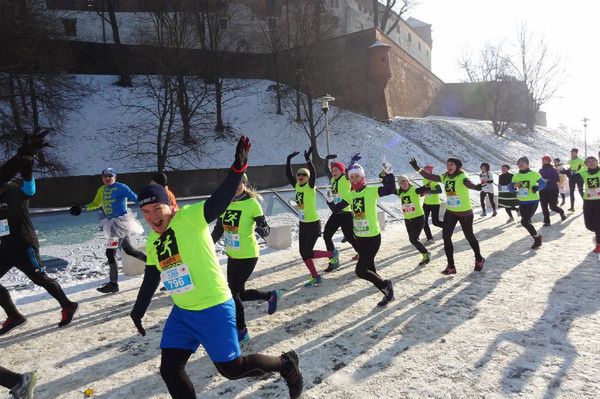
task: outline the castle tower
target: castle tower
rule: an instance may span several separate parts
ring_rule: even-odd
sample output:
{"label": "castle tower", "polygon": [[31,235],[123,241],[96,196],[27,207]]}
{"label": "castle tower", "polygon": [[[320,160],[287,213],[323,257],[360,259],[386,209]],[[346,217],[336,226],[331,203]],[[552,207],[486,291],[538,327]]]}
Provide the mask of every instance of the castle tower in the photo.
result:
{"label": "castle tower", "polygon": [[371,116],[379,120],[386,121],[390,119],[390,116],[387,104],[386,95],[386,87],[388,82],[392,76],[392,72],[390,62],[390,46],[378,40],[367,48],[367,58],[368,66],[367,71],[368,77],[368,101]]}

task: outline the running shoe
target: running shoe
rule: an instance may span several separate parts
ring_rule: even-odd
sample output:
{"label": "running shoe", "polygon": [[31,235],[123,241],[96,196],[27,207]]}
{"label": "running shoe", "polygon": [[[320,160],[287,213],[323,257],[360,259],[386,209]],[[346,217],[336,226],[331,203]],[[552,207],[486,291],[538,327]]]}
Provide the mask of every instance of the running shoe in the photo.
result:
{"label": "running shoe", "polygon": [[58,325],[58,327],[62,327],[66,326],[71,323],[72,320],[74,315],[78,309],[78,303],[74,302],[71,302],[71,303],[62,309],[61,316],[61,320]]}
{"label": "running shoe", "polygon": [[483,217],[487,216],[486,212],[483,212],[479,215],[482,217]]}
{"label": "running shoe", "polygon": [[418,266],[424,266],[430,263],[431,258],[431,254],[428,252],[424,254],[422,254],[422,259],[419,263]]}
{"label": "running shoe", "polygon": [[509,217],[511,218],[508,218],[507,223],[511,223],[514,222],[514,218],[513,217]]}
{"label": "running shoe", "polygon": [[381,307],[385,306],[390,302],[394,300],[394,295],[393,286],[391,280],[386,280],[386,287],[382,290],[381,290],[384,295],[384,297],[377,305],[377,306]]}
{"label": "running shoe", "polygon": [[449,265],[440,273],[444,275],[449,275],[456,274],[457,272],[455,266],[451,266]]}
{"label": "running shoe", "polygon": [[544,227],[548,227],[552,225],[551,224],[550,222],[544,222],[543,225]]}
{"label": "running shoe", "polygon": [[600,244],[596,244],[596,246],[594,250],[592,251],[595,253],[596,253],[600,254]]}
{"label": "running shoe", "polygon": [[37,374],[36,370],[31,372],[25,373],[22,375],[22,379],[20,383],[16,386],[11,389],[10,392],[12,395],[13,399],[34,399],[34,393],[35,387],[37,380]]}
{"label": "running shoe", "polygon": [[250,340],[250,335],[248,332],[247,328],[242,329],[244,330],[238,330],[238,337],[239,345],[242,346],[246,345]]}
{"label": "running shoe", "polygon": [[322,277],[321,276],[315,277],[317,278],[312,277],[303,286],[307,288],[316,287],[320,285],[322,281]]}
{"label": "running shoe", "polygon": [[572,207],[567,210],[570,212],[574,212],[575,211],[574,207]]}
{"label": "running shoe", "polygon": [[492,214],[492,218],[493,217],[497,216],[497,212],[494,210]]}
{"label": "running shoe", "polygon": [[303,388],[303,377],[299,368],[299,358],[294,350],[281,354],[282,364],[282,368],[280,373],[284,380],[285,380],[289,390],[289,395],[291,399],[296,399],[301,396]]}
{"label": "running shoe", "polygon": [[358,261],[359,257],[359,254],[355,254],[352,258],[351,260],[354,261]]}
{"label": "running shoe", "polygon": [[435,240],[432,238],[429,239],[428,238],[424,244],[426,246],[427,246],[431,245],[435,243]]}
{"label": "running shoe", "polygon": [[268,314],[271,315],[275,313],[277,311],[278,301],[283,295],[283,292],[280,290],[275,290],[274,292],[273,290],[271,297],[268,301]]}
{"label": "running shoe", "polygon": [[561,221],[565,221],[567,219],[567,215],[563,213],[563,214],[560,215],[561,219]]}
{"label": "running shoe", "polygon": [[109,282],[98,288],[96,290],[102,293],[115,293],[119,292],[119,286],[117,283]]}
{"label": "running shoe", "polygon": [[532,246],[531,245],[531,249],[536,249],[541,247],[542,245],[542,236],[538,235],[539,236],[534,237],[534,242]]}
{"label": "running shoe", "polygon": [[481,271],[483,268],[485,263],[485,259],[483,258],[479,259],[481,260],[476,260],[475,263],[474,271]]}
{"label": "running shoe", "polygon": [[338,269],[339,267],[339,252],[337,249],[333,249],[333,257],[329,259],[329,264],[325,272],[332,272]]}
{"label": "running shoe", "polygon": [[4,335],[17,328],[23,325],[27,322],[27,318],[14,318],[8,317],[4,322],[1,327],[0,330],[0,335]]}

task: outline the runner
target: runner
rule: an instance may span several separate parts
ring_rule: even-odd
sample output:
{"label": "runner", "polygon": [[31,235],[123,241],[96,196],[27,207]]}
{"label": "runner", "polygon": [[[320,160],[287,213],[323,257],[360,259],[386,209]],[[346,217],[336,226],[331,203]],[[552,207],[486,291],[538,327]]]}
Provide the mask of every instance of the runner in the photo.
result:
{"label": "runner", "polygon": [[234,196],[246,169],[250,144],[249,140],[242,135],[237,145],[234,163],[224,181],[208,200],[199,203],[185,206],[175,211],[164,188],[157,185],[149,185],[143,188],[139,196],[139,203],[145,219],[152,230],[147,239],[148,259],[143,281],[130,317],[142,337],[146,334],[142,319],[161,280],[168,289],[174,304],[162,332],[160,373],[173,399],[185,399],[196,398],[195,389],[184,368],[192,354],[202,345],[220,374],[229,379],[236,379],[261,376],[271,372],[279,372],[287,383],[291,399],[301,396],[304,381],[298,367],[298,356],[293,350],[278,357],[255,354],[241,356],[236,325],[235,304],[221,271],[208,226],[225,212]]}
{"label": "runner", "polygon": [[571,159],[567,162],[569,162],[569,171],[567,176],[569,177],[570,200],[571,206],[568,211],[574,212],[575,194],[575,190],[576,186],[582,198],[584,197],[583,188],[583,178],[579,173],[585,169],[585,165],[583,160],[578,157],[578,149],[574,147],[571,151]]}
{"label": "runner", "polygon": [[164,187],[168,194],[172,205],[173,205],[175,209],[179,208],[177,203],[176,198],[172,191],[169,188],[167,184],[168,180],[166,174],[162,172],[157,172],[153,174],[152,178],[151,183],[157,184],[163,187]]}
{"label": "runner", "polygon": [[394,177],[389,167],[384,166],[383,179],[383,186],[366,186],[365,170],[354,161],[358,154],[352,160],[348,174],[352,190],[342,195],[342,200],[335,204],[333,197],[328,198],[328,204],[332,212],[338,212],[350,205],[353,213],[353,228],[357,244],[359,257],[355,269],[356,275],[360,278],[371,282],[379,290],[383,293],[384,297],[377,305],[384,306],[394,299],[393,286],[391,280],[383,280],[376,271],[375,258],[381,244],[381,237],[377,209],[377,202],[379,197],[390,195],[396,192]]}
{"label": "runner", "polygon": [[520,157],[517,163],[519,172],[514,175],[512,179],[511,191],[516,191],[521,217],[521,225],[526,228],[530,235],[534,238],[534,242],[530,249],[536,249],[542,246],[542,238],[532,224],[532,218],[537,209],[540,197],[539,191],[544,189],[546,183],[539,173],[529,169],[529,161],[527,157]]}
{"label": "runner", "polygon": [[137,202],[137,196],[126,184],[116,182],[116,172],[111,168],[107,168],[101,173],[103,185],[99,188],[93,201],[86,205],[74,205],[70,211],[72,215],[79,216],[82,211],[90,211],[102,208],[105,217],[102,222],[104,237],[107,241],[106,256],[110,267],[109,282],[96,289],[102,293],[114,293],[119,292],[118,277],[118,268],[116,258],[116,252],[120,248],[127,254],[145,262],[147,256],[142,252],[134,247],[130,239],[131,235],[143,233],[143,227],[127,207],[127,200]]}
{"label": "runner", "polygon": [[480,182],[482,186],[482,190],[480,193],[480,202],[482,209],[481,217],[485,217],[487,215],[486,210],[486,206],[485,202],[486,196],[488,197],[493,210],[492,217],[497,216],[496,205],[494,199],[494,185],[493,176],[490,172],[490,167],[489,163],[482,163],[480,167],[481,171],[480,175]]}
{"label": "runner", "polygon": [[[58,301],[62,309],[60,322],[57,327],[63,327],[69,324],[78,308],[78,304],[69,300],[59,284],[47,275],[42,261],[40,257],[38,237],[29,215],[29,199],[35,195],[36,189],[33,174],[33,164],[35,155],[47,144],[44,138],[48,131],[39,131],[32,136],[26,135],[23,144],[15,156],[2,167],[0,181],[0,279],[14,266],[21,271],[35,284],[42,287],[54,298]],[[19,312],[14,303],[8,290],[0,283],[0,304],[7,316],[0,329],[0,335],[4,335],[27,322],[27,318]],[[19,171],[23,180],[22,184],[6,183]]]}
{"label": "runner", "polygon": [[589,230],[595,233],[595,248],[593,252],[600,254],[600,170],[598,166],[598,159],[592,156],[586,157],[585,164],[588,170],[582,170],[581,175],[584,182],[585,190],[583,210],[585,226]]}
{"label": "runner", "polygon": [[13,399],[33,399],[35,387],[37,380],[37,372],[35,371],[22,374],[15,373],[1,366],[0,367],[0,385],[10,390]]}
{"label": "runner", "polygon": [[418,240],[425,223],[424,214],[421,203],[420,197],[430,191],[429,186],[416,187],[411,184],[408,176],[400,175],[398,179],[399,188],[396,192],[400,200],[406,228],[411,243],[422,255],[422,259],[418,266],[424,266],[430,262],[431,256],[423,244]]}
{"label": "runner", "polygon": [[311,276],[305,287],[315,287],[320,285],[322,281],[322,277],[316,270],[313,259],[320,258],[330,258],[330,263],[339,264],[339,260],[332,251],[328,251],[314,250],[314,246],[321,235],[321,224],[319,216],[317,212],[316,195],[316,172],[311,157],[313,150],[311,146],[304,154],[307,165],[307,167],[299,169],[294,177],[291,165],[291,160],[300,152],[295,152],[287,156],[286,171],[286,175],[290,183],[296,190],[296,205],[299,212],[299,252]]}
{"label": "runner", "polygon": [[[424,217],[425,222],[423,228],[427,239],[425,243],[426,246],[435,243],[428,223],[429,217],[431,214],[432,224],[437,227],[442,228],[443,225],[439,218],[439,214],[441,202],[440,195],[442,191],[441,185],[427,179],[423,179],[423,186],[429,187],[429,190],[426,192],[423,205]],[[423,169],[430,174],[433,172],[433,166],[427,164]]]}
{"label": "runner", "polygon": [[510,190],[512,183],[512,179],[514,175],[510,171],[510,166],[506,164],[501,167],[502,174],[499,177],[498,187],[499,187],[498,199],[498,203],[499,207],[503,207],[506,211],[509,217],[506,223],[510,223],[514,221],[512,214],[512,210],[516,211],[518,216],[520,216],[519,207],[518,209],[519,202],[517,198],[516,192]]}
{"label": "runner", "polygon": [[[323,238],[325,242],[327,250],[333,252],[333,257],[329,260],[329,265],[325,272],[331,272],[335,270],[339,267],[339,252],[335,247],[332,238],[336,231],[341,227],[345,240],[351,244],[355,251],[357,251],[356,240],[353,233],[352,214],[350,207],[346,207],[338,213],[332,213],[327,222],[324,229]],[[347,193],[351,190],[351,185],[346,173],[346,166],[341,162],[334,162],[330,164],[331,180],[330,190],[333,197],[334,203],[340,202],[343,195]]]}
{"label": "runner", "polygon": [[561,162],[559,158],[554,158],[554,166],[559,174],[559,184],[558,182],[559,192],[562,200],[560,205],[561,207],[565,204],[566,200],[566,196],[569,192],[569,187],[568,180],[565,174],[565,170],[562,166]]}
{"label": "runner", "polygon": [[479,244],[473,232],[473,223],[474,217],[470,201],[469,189],[474,190],[481,191],[482,184],[475,185],[469,180],[462,168],[462,161],[455,158],[449,158],[447,161],[447,171],[441,175],[436,175],[426,172],[424,169],[420,168],[416,159],[413,157],[409,163],[421,176],[431,181],[439,182],[443,183],[447,199],[446,211],[444,215],[443,224],[443,230],[444,248],[448,263],[447,267],[441,273],[447,275],[456,274],[456,269],[454,259],[454,250],[452,241],[452,237],[456,224],[460,223],[465,236],[471,247],[475,256],[475,271],[481,271],[484,265],[485,261],[480,252]]}
{"label": "runner", "polygon": [[225,212],[217,219],[215,227],[212,233],[212,238],[215,243],[224,235],[227,257],[227,281],[236,306],[236,318],[238,335],[240,344],[246,344],[250,339],[245,320],[243,302],[264,300],[268,302],[268,315],[276,313],[278,301],[282,294],[281,290],[270,291],[246,290],[245,285],[258,262],[259,248],[254,232],[264,238],[268,236],[270,230],[259,201],[263,198],[249,185],[247,176],[244,174],[231,203]]}
{"label": "runner", "polygon": [[546,184],[545,188],[540,193],[540,201],[544,218],[544,226],[551,226],[549,209],[559,214],[563,222],[567,218],[564,212],[558,205],[559,186],[558,185],[560,177],[559,173],[552,164],[552,158],[546,155],[542,159],[542,167],[539,171],[541,177],[545,180]]}

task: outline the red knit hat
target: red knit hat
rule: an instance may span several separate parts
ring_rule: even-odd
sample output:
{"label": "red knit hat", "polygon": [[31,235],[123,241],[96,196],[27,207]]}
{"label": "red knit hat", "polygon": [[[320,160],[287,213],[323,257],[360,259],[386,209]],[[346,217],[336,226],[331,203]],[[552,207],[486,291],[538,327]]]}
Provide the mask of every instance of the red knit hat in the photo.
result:
{"label": "red knit hat", "polygon": [[542,157],[542,161],[544,164],[544,162],[548,163],[552,163],[552,158],[548,155],[546,155]]}
{"label": "red knit hat", "polygon": [[334,167],[335,167],[340,170],[342,174],[344,174],[346,173],[346,169],[345,165],[341,162],[332,162],[330,165],[330,169]]}

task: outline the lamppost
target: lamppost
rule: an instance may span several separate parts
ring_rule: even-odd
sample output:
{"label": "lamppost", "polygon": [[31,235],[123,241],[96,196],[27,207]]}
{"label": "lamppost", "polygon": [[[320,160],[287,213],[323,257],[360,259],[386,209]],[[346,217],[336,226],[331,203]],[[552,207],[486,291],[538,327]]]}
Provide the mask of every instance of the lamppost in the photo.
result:
{"label": "lamppost", "polygon": [[336,100],[328,94],[317,99],[320,101],[321,105],[321,109],[325,117],[325,122],[326,142],[327,157],[328,159],[331,154],[330,149],[329,130],[328,123],[328,118],[329,102],[334,101]]}
{"label": "lamppost", "polygon": [[582,121],[583,122],[584,130],[584,148],[585,158],[587,158],[587,122],[591,119],[584,117]]}

